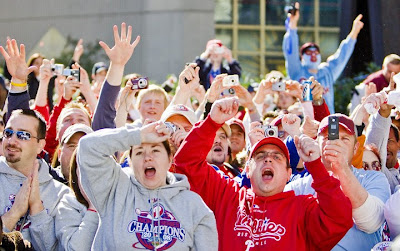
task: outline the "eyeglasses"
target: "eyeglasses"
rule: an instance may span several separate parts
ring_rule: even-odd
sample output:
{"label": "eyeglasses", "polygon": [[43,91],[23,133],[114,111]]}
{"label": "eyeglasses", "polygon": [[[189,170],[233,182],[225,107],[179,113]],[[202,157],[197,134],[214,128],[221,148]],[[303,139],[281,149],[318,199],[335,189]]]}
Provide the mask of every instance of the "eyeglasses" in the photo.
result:
{"label": "eyeglasses", "polygon": [[363,166],[364,170],[371,170],[380,171],[381,167],[381,163],[380,165],[379,161],[373,161],[373,162],[369,164],[369,163],[363,161]]}
{"label": "eyeglasses", "polygon": [[19,140],[27,141],[33,138],[39,139],[38,137],[32,136],[29,132],[23,131],[14,131],[11,129],[8,128],[3,131],[3,137],[6,138],[11,138],[14,132]]}

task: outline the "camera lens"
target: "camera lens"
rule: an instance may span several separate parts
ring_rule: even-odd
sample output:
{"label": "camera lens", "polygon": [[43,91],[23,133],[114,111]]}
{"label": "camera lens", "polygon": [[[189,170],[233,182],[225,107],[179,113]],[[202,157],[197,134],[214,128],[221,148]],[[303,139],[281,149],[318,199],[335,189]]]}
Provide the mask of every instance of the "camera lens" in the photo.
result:
{"label": "camera lens", "polygon": [[274,136],[274,131],[272,130],[268,130],[268,135],[270,136]]}

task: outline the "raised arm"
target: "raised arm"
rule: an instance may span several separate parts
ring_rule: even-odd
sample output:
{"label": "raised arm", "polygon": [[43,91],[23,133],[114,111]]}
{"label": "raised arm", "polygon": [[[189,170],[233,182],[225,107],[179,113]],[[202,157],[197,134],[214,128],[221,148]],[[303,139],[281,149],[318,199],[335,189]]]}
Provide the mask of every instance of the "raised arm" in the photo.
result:
{"label": "raised arm", "polygon": [[118,28],[115,24],[113,27],[114,39],[114,45],[111,49],[105,42],[101,41],[99,43],[106,53],[110,61],[110,65],[107,73],[105,82],[103,85],[100,95],[96,110],[93,117],[93,122],[92,126],[95,131],[102,128],[114,128],[115,126],[114,120],[116,115],[116,108],[115,110],[116,102],[120,89],[121,82],[126,64],[131,57],[140,40],[140,36],[137,36],[135,40],[131,44],[132,28],[130,25],[127,30],[126,23],[121,23],[121,37],[118,33]]}

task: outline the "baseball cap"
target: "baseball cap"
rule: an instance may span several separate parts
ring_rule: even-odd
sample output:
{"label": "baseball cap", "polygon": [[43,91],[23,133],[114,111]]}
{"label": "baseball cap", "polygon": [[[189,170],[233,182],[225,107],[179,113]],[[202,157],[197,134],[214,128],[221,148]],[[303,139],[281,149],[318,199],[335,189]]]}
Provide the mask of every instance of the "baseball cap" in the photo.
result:
{"label": "baseball cap", "polygon": [[279,115],[270,122],[270,125],[274,126],[278,126],[282,123],[282,119],[284,116],[284,114],[281,114]]}
{"label": "baseball cap", "polygon": [[99,62],[95,63],[92,69],[92,74],[95,75],[100,72],[104,70],[108,70],[108,66],[103,62]]}
{"label": "baseball cap", "polygon": [[343,128],[347,130],[347,132],[353,135],[356,135],[355,130],[355,126],[353,121],[347,116],[343,114],[337,113],[336,114],[332,114],[328,116],[325,117],[321,122],[319,126],[318,133],[318,135],[321,134],[324,130],[328,128],[329,118],[329,117],[333,117],[335,116],[337,117],[339,121],[339,125],[343,127]]}
{"label": "baseball cap", "polygon": [[69,141],[72,136],[76,133],[78,132],[82,132],[86,134],[92,133],[93,131],[94,130],[90,127],[84,124],[78,123],[80,124],[76,124],[72,125],[66,129],[61,139],[60,143],[62,144]]}
{"label": "baseball cap", "polygon": [[222,126],[222,128],[225,132],[227,135],[227,137],[230,137],[231,135],[231,130],[229,125],[225,122]]}
{"label": "baseball cap", "polygon": [[280,148],[289,162],[290,158],[290,157],[288,149],[286,145],[283,141],[276,137],[266,137],[256,143],[251,149],[249,155],[249,159],[251,159],[253,154],[256,150],[262,146],[267,144],[271,144],[276,146]]}
{"label": "baseball cap", "polygon": [[231,119],[226,122],[229,126],[233,125],[237,125],[241,128],[244,133],[245,133],[245,129],[242,121],[234,117],[234,118]]}
{"label": "baseball cap", "polygon": [[195,114],[191,109],[186,106],[181,104],[176,104],[178,105],[172,105],[168,106],[166,110],[163,113],[161,117],[161,120],[165,122],[167,119],[175,115],[180,115],[184,116],[193,126],[197,121],[197,118]]}
{"label": "baseball cap", "polygon": [[315,43],[311,42],[306,42],[308,43],[303,44],[300,49],[300,54],[302,55],[305,51],[306,50],[309,48],[315,48],[319,51],[317,52],[320,52],[320,50],[319,46]]}
{"label": "baseball cap", "polygon": [[218,46],[222,46],[223,45],[221,40],[215,39],[211,39],[213,40],[209,40],[207,43],[206,48],[208,48],[215,44],[220,45]]}

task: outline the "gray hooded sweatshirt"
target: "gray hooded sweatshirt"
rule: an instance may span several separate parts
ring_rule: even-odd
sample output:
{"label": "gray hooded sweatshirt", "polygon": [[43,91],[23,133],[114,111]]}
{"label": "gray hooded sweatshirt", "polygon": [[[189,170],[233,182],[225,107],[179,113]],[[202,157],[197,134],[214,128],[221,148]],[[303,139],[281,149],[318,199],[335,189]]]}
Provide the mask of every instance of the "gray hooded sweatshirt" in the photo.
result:
{"label": "gray hooded sweatshirt", "polygon": [[[42,160],[40,160],[40,165],[38,174],[39,176],[40,196],[45,210],[33,216],[29,215],[29,212],[17,222],[15,229],[22,232],[23,238],[31,242],[35,250],[56,250],[58,244],[55,233],[54,222],[54,217],[56,213],[56,208],[59,203],[61,198],[70,191],[68,187],[57,181],[55,181],[49,173],[49,166]],[[0,206],[1,214],[3,214],[10,210],[14,202],[15,197],[26,178],[26,176],[14,169],[8,166],[3,155],[0,159]],[[6,232],[11,230],[5,229]]]}
{"label": "gray hooded sweatshirt", "polygon": [[78,146],[77,159],[81,174],[81,181],[85,191],[100,215],[100,223],[92,249],[97,250],[126,250],[139,249],[162,250],[218,250],[218,239],[215,218],[212,212],[205,204],[199,195],[189,190],[190,186],[186,176],[167,172],[167,185],[154,190],[147,189],[138,182],[133,175],[127,175],[111,156],[117,151],[124,151],[135,145],[140,145],[140,130],[123,127],[115,129],[103,129],[87,135],[81,138]]}

